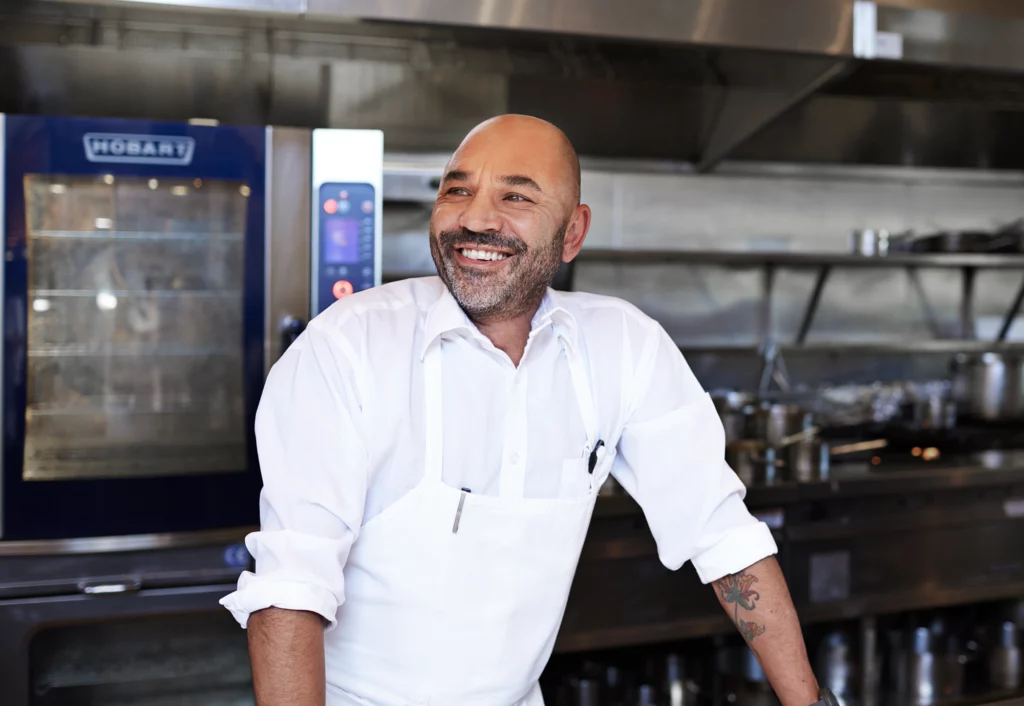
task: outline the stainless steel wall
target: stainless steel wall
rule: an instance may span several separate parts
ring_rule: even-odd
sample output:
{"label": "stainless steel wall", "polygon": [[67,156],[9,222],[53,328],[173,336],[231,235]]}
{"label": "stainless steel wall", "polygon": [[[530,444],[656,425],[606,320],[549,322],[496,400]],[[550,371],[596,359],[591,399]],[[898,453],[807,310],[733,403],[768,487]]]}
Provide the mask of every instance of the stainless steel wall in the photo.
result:
{"label": "stainless steel wall", "polygon": [[[605,248],[755,251],[847,252],[852,229],[871,228],[922,234],[942,229],[994,229],[1024,216],[1024,174],[947,170],[731,164],[712,176],[673,172],[671,164],[621,164],[584,159],[583,198],[594,210],[593,226],[585,246]],[[680,342],[695,345],[757,344],[761,278],[757,271],[674,265],[645,266],[587,263],[578,268],[576,287],[625,297],[659,319]],[[826,289],[811,340],[898,341],[931,335],[914,287],[904,272],[888,270],[836,271]],[[445,157],[390,155],[386,191],[386,269],[408,273],[432,269],[425,239],[430,206],[409,203],[413,198],[429,199],[428,177],[441,173]],[[1024,273],[979,273],[977,285],[977,333],[981,338],[994,336],[1022,278]],[[782,270],[777,274],[773,336],[784,341],[793,339],[813,284],[813,273]],[[959,283],[956,272],[923,271],[920,278],[944,335],[955,337],[959,332]],[[1012,337],[1024,338],[1024,323],[1011,330]],[[423,188],[418,192],[409,186],[418,175]]]}

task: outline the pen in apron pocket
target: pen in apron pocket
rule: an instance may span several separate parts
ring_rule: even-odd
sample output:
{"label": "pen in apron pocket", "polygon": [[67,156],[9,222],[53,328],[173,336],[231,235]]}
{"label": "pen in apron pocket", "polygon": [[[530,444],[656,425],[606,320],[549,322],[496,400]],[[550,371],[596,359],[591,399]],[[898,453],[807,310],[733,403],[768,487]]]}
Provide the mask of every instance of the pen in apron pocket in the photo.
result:
{"label": "pen in apron pocket", "polygon": [[453,534],[458,532],[462,511],[467,494],[471,493],[470,489],[463,487],[460,497],[452,529]]}

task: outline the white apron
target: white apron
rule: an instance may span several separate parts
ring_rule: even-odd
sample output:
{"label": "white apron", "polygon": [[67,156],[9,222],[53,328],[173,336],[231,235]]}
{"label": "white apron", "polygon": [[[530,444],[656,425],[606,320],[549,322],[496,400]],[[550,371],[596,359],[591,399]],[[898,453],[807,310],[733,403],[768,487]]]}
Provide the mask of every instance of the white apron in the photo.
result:
{"label": "white apron", "polygon": [[[499,496],[486,496],[463,492],[442,483],[442,425],[441,338],[431,344],[424,359],[426,415],[426,466],[423,480],[410,492],[364,525],[344,568],[346,600],[339,610],[337,628],[325,635],[327,706],[369,705],[376,706],[543,706],[543,701],[537,681],[551,653],[599,488],[608,475],[614,454],[600,445],[588,492],[576,498],[524,499],[525,463],[513,479],[502,477]],[[597,417],[585,363],[562,340],[587,437],[579,463],[579,474],[588,474],[588,460],[599,439]]]}

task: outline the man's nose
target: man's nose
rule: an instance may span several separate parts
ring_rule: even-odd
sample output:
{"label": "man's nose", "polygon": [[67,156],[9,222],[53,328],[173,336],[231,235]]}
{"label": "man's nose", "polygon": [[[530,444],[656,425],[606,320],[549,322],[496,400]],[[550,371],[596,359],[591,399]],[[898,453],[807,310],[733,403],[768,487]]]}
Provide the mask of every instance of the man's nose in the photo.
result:
{"label": "man's nose", "polygon": [[504,226],[499,212],[491,196],[485,193],[475,193],[460,216],[459,225],[468,230],[476,232],[500,232]]}

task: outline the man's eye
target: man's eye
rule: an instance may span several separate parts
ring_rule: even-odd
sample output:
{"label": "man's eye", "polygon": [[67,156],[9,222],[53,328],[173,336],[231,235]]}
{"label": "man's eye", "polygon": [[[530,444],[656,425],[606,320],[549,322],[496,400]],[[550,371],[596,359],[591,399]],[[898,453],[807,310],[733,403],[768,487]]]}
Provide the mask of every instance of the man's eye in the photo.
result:
{"label": "man's eye", "polygon": [[455,187],[446,191],[447,195],[458,195],[463,196],[469,193],[467,189],[460,187]]}
{"label": "man's eye", "polygon": [[519,194],[510,194],[505,197],[505,200],[517,202],[529,202],[529,199]]}

